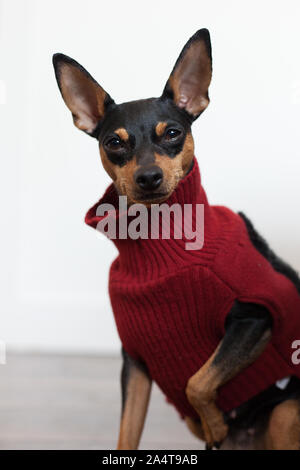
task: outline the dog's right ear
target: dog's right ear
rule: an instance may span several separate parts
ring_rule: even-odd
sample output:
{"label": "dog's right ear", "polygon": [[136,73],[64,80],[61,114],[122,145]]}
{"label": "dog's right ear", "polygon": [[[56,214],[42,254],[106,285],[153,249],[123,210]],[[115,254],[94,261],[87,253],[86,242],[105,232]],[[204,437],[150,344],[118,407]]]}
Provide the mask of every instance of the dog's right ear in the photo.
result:
{"label": "dog's right ear", "polygon": [[72,114],[75,126],[92,136],[96,137],[95,133],[104,116],[107,109],[114,101],[82,66],[74,60],[63,54],[58,53],[53,55],[53,63],[57,82],[63,98],[67,106],[70,110]]}

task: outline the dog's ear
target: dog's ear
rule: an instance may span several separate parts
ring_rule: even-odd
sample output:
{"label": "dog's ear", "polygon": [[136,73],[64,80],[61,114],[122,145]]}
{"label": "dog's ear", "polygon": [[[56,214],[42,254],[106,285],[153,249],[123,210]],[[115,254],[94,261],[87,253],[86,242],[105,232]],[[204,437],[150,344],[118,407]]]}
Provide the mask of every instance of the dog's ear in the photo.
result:
{"label": "dog's ear", "polygon": [[212,68],[211,45],[209,31],[206,29],[199,29],[190,39],[184,47],[176,63],[163,91],[162,98],[171,98],[177,106],[186,110],[194,120],[205,110],[209,103],[208,89],[210,84],[212,73]]}
{"label": "dog's ear", "polygon": [[72,114],[75,126],[84,131],[91,136],[96,137],[95,132],[98,128],[99,124],[103,118],[108,107],[114,103],[112,99],[84,68],[74,60],[63,54],[54,54],[53,61],[57,82],[63,98],[67,106],[70,110]]}

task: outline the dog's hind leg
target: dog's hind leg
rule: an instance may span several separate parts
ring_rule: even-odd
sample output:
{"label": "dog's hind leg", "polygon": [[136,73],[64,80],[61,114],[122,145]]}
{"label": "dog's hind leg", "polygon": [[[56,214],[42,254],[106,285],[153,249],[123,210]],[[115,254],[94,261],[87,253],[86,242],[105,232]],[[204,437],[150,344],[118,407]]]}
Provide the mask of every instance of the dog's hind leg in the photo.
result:
{"label": "dog's hind leg", "polygon": [[133,359],[122,349],[123,357],[123,365],[121,375],[122,401],[122,411],[119,436],[117,450],[133,450],[138,448],[139,443],[143,428],[148,406],[150,395],[152,382],[145,366],[141,363]]}
{"label": "dog's hind leg", "polygon": [[266,450],[300,450],[300,404],[299,400],[293,399],[289,399],[276,406],[272,411],[269,418],[268,424],[263,443]]}

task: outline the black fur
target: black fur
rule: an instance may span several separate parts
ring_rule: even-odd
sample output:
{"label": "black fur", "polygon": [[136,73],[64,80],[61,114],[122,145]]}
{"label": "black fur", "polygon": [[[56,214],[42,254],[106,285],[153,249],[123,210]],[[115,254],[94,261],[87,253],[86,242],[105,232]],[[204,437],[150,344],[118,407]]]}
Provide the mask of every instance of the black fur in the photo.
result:
{"label": "black fur", "polygon": [[[61,66],[64,64],[68,64],[78,69],[90,80],[96,84],[101,88],[102,88],[98,83],[83,66],[76,61],[70,57],[64,54],[60,53],[55,53],[52,58],[55,74],[58,86],[62,96],[63,97],[61,86]],[[106,92],[104,103],[104,107],[106,111],[111,107],[116,106],[113,100],[107,92]],[[89,136],[97,138],[99,133],[99,129],[102,121],[100,121],[96,127],[93,132],[86,132]]]}
{"label": "black fur", "polygon": [[225,333],[220,347],[213,361],[213,365],[218,368],[220,376],[220,382],[225,383],[231,378],[256,360],[263,350],[271,335],[272,319],[271,315],[265,307],[255,304],[236,301],[231,310],[227,316],[225,324]]}
{"label": "black fur", "polygon": [[232,429],[232,433],[236,432],[240,429],[254,428],[261,425],[265,424],[266,419],[274,407],[283,402],[289,399],[300,399],[300,382],[299,378],[293,376],[285,389],[281,389],[275,384],[254,397],[247,402],[241,405],[235,410],[237,416],[233,419],[228,412],[226,415],[225,419]]}
{"label": "black fur", "polygon": [[[117,105],[107,93],[105,99],[105,114],[94,130],[88,134],[99,140],[100,145],[104,145],[108,138],[116,137],[114,131],[118,128],[125,128],[129,135],[129,140],[118,153],[106,151],[108,158],[115,164],[120,166],[125,165],[135,154],[138,164],[146,164],[155,162],[154,153],[165,154],[172,158],[182,150],[185,138],[190,129],[192,122],[199,116],[192,116],[186,111],[176,106],[173,100],[174,96],[168,79],[161,97],[129,102]],[[250,356],[256,345],[263,341],[264,333],[272,327],[272,318],[267,309],[262,306],[254,304],[236,302],[227,316],[225,324],[226,332],[219,352],[214,360],[215,364],[223,365],[230,376],[230,368],[246,367],[249,361],[254,360]],[[277,404],[291,397],[300,395],[299,379],[293,378],[288,387],[283,391],[274,385],[237,409],[237,418],[233,421],[228,413],[225,419],[232,424],[232,428],[244,427],[256,422],[262,410],[269,410]],[[239,213],[246,225],[250,239],[256,249],[270,262],[274,269],[284,275],[293,282],[300,294],[300,280],[298,275],[290,266],[275,255],[266,242],[255,230],[252,224],[243,213]],[[122,348],[123,364],[121,375],[122,399],[122,410],[124,409],[130,377],[135,368],[148,375],[148,371],[144,364],[133,359]],[[210,38],[208,30],[202,29],[192,36],[183,49],[173,69],[173,73],[188,49],[195,41],[204,41],[208,58],[212,63]],[[77,68],[91,80],[99,85],[88,72],[78,63],[69,57],[62,54],[54,54],[53,61],[56,78],[60,89],[60,73],[62,64],[67,63]],[[155,127],[158,122],[166,122],[168,126],[181,131],[183,137],[175,142],[168,142],[155,134]]]}
{"label": "black fur", "polygon": [[135,369],[142,371],[146,375],[148,375],[148,371],[146,365],[140,361],[134,359],[127,353],[123,347],[121,349],[123,361],[121,373],[121,384],[122,406],[122,413],[123,413],[126,401],[127,395],[128,385],[132,371]]}
{"label": "black fur", "polygon": [[244,303],[236,301],[233,306],[229,314],[227,315],[225,323],[225,329],[228,330],[234,323],[238,321],[253,320],[261,321],[263,329],[271,328],[273,322],[272,317],[267,308],[261,305],[250,303]]}
{"label": "black fur", "polygon": [[[104,148],[109,159],[115,164],[122,166],[135,156],[138,164],[145,164],[154,163],[155,159],[154,153],[162,155],[167,155],[172,159],[182,150],[186,135],[190,130],[190,122],[185,111],[177,107],[172,101],[159,98],[150,98],[148,99],[133,101],[110,107],[99,129],[98,138],[100,145],[104,145]],[[123,148],[117,152],[105,148],[105,142],[111,138],[116,137],[114,131],[118,128],[125,128],[130,137],[129,142],[123,143]],[[159,138],[155,132],[155,127],[160,122],[167,122],[167,128],[174,128],[182,133],[182,137],[174,142],[168,142],[163,137]]]}
{"label": "black fur", "polygon": [[255,229],[253,225],[249,219],[241,212],[239,212],[239,216],[243,219],[247,228],[248,234],[250,239],[252,243],[255,247],[271,264],[276,271],[284,275],[293,282],[297,289],[300,295],[300,279],[298,273],[289,265],[284,261],[277,256],[271,249],[266,241]]}
{"label": "black fur", "polygon": [[[241,429],[246,429],[252,427],[263,427],[266,423],[269,414],[275,406],[286,400],[295,398],[300,399],[300,380],[296,377],[292,377],[286,388],[283,391],[274,384],[270,387],[240,406],[235,410],[236,414],[236,418],[232,419],[229,412],[225,415],[226,420],[230,426],[230,433],[233,434]],[[254,228],[252,222],[240,211],[239,215],[245,223],[248,233],[250,239],[255,248],[268,260],[276,271],[284,275],[294,283],[300,294],[300,280],[298,275],[294,269],[281,259],[271,250],[266,241]],[[242,317],[247,322],[251,317],[256,319],[267,328],[271,327],[272,321],[271,316],[266,308],[259,305],[236,302],[226,318],[225,326],[227,330],[236,336],[234,332],[239,321]],[[230,337],[228,342],[230,345]]]}

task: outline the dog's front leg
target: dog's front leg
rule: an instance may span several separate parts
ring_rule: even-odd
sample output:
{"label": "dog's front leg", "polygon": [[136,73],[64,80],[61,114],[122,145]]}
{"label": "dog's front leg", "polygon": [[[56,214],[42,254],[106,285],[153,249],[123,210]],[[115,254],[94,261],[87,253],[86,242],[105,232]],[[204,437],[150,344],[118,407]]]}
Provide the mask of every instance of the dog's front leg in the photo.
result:
{"label": "dog's front leg", "polygon": [[121,375],[122,401],[122,412],[117,450],[133,450],[138,448],[139,443],[143,428],[148,406],[150,395],[152,382],[145,365],[131,358],[123,349],[123,363]]}
{"label": "dog's front leg", "polygon": [[206,442],[209,448],[222,442],[227,435],[228,429],[224,421],[222,412],[218,408],[215,403],[218,388],[224,384],[253,362],[263,351],[271,336],[271,328],[272,322],[270,314],[264,307],[253,304],[236,302],[228,316],[226,321],[224,337],[213,354],[200,370],[189,379],[186,389],[187,398],[200,417]]}

